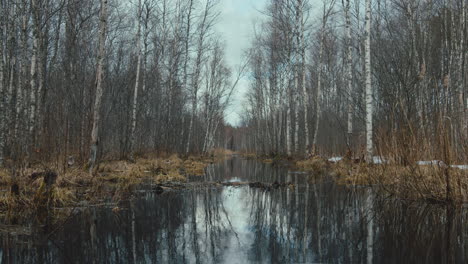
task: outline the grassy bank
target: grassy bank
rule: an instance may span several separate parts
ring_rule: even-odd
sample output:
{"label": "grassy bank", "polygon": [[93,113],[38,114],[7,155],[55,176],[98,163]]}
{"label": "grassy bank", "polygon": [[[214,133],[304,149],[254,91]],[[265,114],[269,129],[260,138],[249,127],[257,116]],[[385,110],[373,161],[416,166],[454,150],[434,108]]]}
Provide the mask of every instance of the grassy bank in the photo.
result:
{"label": "grassy bank", "polygon": [[[67,168],[61,168],[45,164],[13,172],[13,170],[1,169],[0,174],[0,213],[26,211],[93,204],[109,201],[117,202],[127,198],[138,185],[145,184],[151,184],[155,185],[171,182],[185,183],[188,176],[199,176],[204,175],[206,167],[210,164],[224,159],[229,153],[221,151],[217,151],[206,157],[192,156],[182,159],[176,155],[161,157],[146,155],[137,159],[133,162],[122,160],[116,160],[102,161],[91,176],[85,166],[73,165]],[[11,177],[14,172],[16,177]]]}
{"label": "grassy bank", "polygon": [[322,176],[331,176],[336,183],[350,185],[374,185],[384,192],[402,199],[421,200],[425,200],[435,202],[444,202],[448,201],[459,202],[468,202],[468,171],[459,168],[455,168],[435,164],[431,165],[410,165],[406,166],[391,164],[378,164],[356,163],[348,160],[344,160],[337,162],[333,162],[317,157],[309,159],[296,161],[296,167],[301,170],[307,171],[311,173],[311,177],[315,179]]}

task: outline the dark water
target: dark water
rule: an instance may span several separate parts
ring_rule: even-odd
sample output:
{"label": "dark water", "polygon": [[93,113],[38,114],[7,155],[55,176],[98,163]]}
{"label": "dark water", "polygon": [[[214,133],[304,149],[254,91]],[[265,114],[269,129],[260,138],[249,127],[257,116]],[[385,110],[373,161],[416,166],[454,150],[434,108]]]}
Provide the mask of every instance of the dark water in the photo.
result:
{"label": "dark water", "polygon": [[160,195],[150,192],[142,192],[118,212],[112,211],[112,207],[97,207],[82,209],[64,223],[48,226],[32,224],[16,225],[2,222],[0,258],[3,263],[263,263],[468,263],[468,210],[438,205],[417,204],[386,199],[365,188],[349,188],[328,182],[317,184],[306,184],[305,175],[289,172],[284,168],[275,168],[270,165],[235,158],[209,168],[204,180],[217,181],[232,181],[293,182],[297,187],[268,191],[246,187],[228,187],[221,189],[201,189],[179,192],[167,192]]}

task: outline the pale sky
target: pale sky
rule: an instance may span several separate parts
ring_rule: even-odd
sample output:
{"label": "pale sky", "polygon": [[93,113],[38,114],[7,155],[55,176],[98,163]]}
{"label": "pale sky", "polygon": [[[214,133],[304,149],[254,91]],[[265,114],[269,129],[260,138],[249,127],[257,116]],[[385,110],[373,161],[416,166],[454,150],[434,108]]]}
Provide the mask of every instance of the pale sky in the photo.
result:
{"label": "pale sky", "polygon": [[[232,70],[236,71],[238,67],[242,62],[244,51],[250,47],[252,37],[253,37],[254,22],[263,19],[263,15],[258,11],[265,10],[266,0],[221,0],[221,12],[216,29],[222,36],[226,44],[225,52],[227,61]],[[227,111],[225,115],[227,122],[233,125],[239,124],[241,114],[245,103],[244,96],[248,88],[249,81],[244,77],[238,84],[236,88],[231,107]],[[233,72],[234,78],[237,72]]]}

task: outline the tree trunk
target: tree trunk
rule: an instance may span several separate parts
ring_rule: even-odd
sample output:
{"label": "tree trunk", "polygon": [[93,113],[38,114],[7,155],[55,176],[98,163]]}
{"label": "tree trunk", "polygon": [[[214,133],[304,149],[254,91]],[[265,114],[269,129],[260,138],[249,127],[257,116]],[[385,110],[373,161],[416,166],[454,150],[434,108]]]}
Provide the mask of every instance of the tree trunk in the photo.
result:
{"label": "tree trunk", "polygon": [[91,174],[97,158],[98,144],[99,125],[100,119],[100,110],[103,92],[104,67],[105,53],[106,38],[107,24],[107,10],[108,0],[101,0],[100,20],[99,27],[99,48],[97,62],[96,79],[96,83],[95,100],[93,112],[93,123],[91,137],[90,155],[89,162],[89,170],[90,174]]}
{"label": "tree trunk", "polygon": [[207,20],[209,13],[209,1],[207,1],[204,12],[203,19],[199,27],[200,29],[200,34],[198,38],[197,49],[197,55],[195,63],[195,71],[192,80],[193,91],[192,92],[192,107],[191,111],[192,111],[190,119],[188,135],[185,154],[186,153],[187,155],[190,151],[190,145],[193,132],[194,120],[196,115],[198,102],[198,91],[201,72],[203,54],[204,42],[206,31],[206,26]]}
{"label": "tree trunk", "polygon": [[7,115],[7,109],[6,105],[7,101],[2,100],[6,97],[6,89],[4,86],[4,56],[3,51],[4,44],[3,46],[4,35],[3,37],[4,27],[3,20],[4,14],[4,10],[2,6],[0,9],[0,114],[0,167],[4,166],[3,165],[4,155],[5,139],[4,135],[6,127]]}
{"label": "tree trunk", "polygon": [[29,103],[30,107],[29,114],[29,121],[27,141],[28,153],[30,155],[32,154],[32,150],[34,143],[35,122],[36,106],[37,81],[38,55],[38,50],[41,48],[37,46],[40,45],[40,38],[39,34],[40,27],[37,15],[38,9],[37,5],[36,0],[31,0],[34,24],[33,31],[33,46],[31,62],[30,75],[30,91]]}
{"label": "tree trunk", "polygon": [[20,45],[21,52],[19,64],[20,72],[18,75],[18,86],[16,94],[16,108],[15,117],[14,140],[15,144],[19,145],[23,142],[19,142],[19,139],[22,139],[22,135],[26,132],[25,122],[23,119],[23,112],[25,109],[25,102],[24,102],[27,89],[26,78],[27,72],[28,32],[28,25],[29,19],[27,7],[27,1],[23,0],[21,9],[22,15],[21,40],[21,47]]}
{"label": "tree trunk", "polygon": [[365,80],[366,92],[366,147],[367,161],[372,163],[373,149],[373,112],[373,95],[371,77],[371,34],[371,0],[366,0],[366,14],[365,18],[366,22],[365,31],[365,74],[366,82]]}
{"label": "tree trunk", "polygon": [[466,75],[464,74],[465,70],[464,69],[467,62],[464,57],[466,53],[466,45],[465,40],[467,32],[466,23],[467,18],[466,15],[466,11],[467,7],[466,2],[468,1],[462,1],[462,9],[460,31],[460,37],[459,35],[460,40],[458,58],[459,62],[458,69],[459,72],[458,77],[459,77],[458,84],[459,82],[458,93],[459,109],[461,121],[461,135],[467,137],[468,135],[468,117],[467,113],[468,107],[468,97],[467,100],[467,104],[465,107],[464,98],[464,88],[466,84]]}
{"label": "tree trunk", "polygon": [[326,20],[325,16],[323,19],[322,26],[320,33],[319,61],[317,82],[316,105],[316,116],[314,134],[312,150],[314,156],[315,155],[317,154],[317,145],[319,125],[320,120],[321,116],[321,107],[320,103],[321,99],[322,80],[323,70],[323,55],[325,32]]}
{"label": "tree trunk", "polygon": [[301,46],[301,37],[300,30],[302,29],[301,24],[301,16],[302,2],[301,0],[297,0],[295,9],[296,13],[296,21],[294,41],[294,52],[293,56],[294,64],[294,75],[295,83],[294,87],[295,115],[295,123],[294,146],[294,150],[296,154],[299,153],[299,104],[300,100],[299,96],[300,90],[300,72],[299,61]]}
{"label": "tree trunk", "polygon": [[134,158],[134,152],[136,137],[136,132],[135,134],[136,129],[137,115],[138,91],[139,83],[140,79],[141,59],[141,39],[140,41],[141,35],[141,16],[142,12],[141,5],[141,0],[139,0],[138,19],[138,26],[136,38],[137,59],[137,63],[135,83],[134,90],[132,108],[131,122],[130,145],[129,149],[130,151],[130,159],[133,160]]}
{"label": "tree trunk", "polygon": [[301,82],[303,93],[303,99],[304,115],[305,137],[305,144],[306,148],[305,149],[306,155],[310,152],[310,143],[309,126],[308,113],[309,101],[309,97],[306,86],[306,58],[305,54],[306,50],[306,45],[304,36],[305,32],[305,28],[304,13],[301,7],[300,19],[301,27],[300,38],[301,46],[300,44],[301,52],[301,70],[302,84]]}
{"label": "tree trunk", "polygon": [[348,103],[347,110],[347,143],[349,150],[352,150],[351,143],[353,131],[353,96],[352,81],[353,77],[352,70],[352,45],[351,30],[350,7],[350,0],[346,0],[345,12],[346,28],[346,33],[347,43],[346,41],[347,49],[347,56],[346,63],[347,68],[346,77],[348,94],[348,98],[347,103]]}

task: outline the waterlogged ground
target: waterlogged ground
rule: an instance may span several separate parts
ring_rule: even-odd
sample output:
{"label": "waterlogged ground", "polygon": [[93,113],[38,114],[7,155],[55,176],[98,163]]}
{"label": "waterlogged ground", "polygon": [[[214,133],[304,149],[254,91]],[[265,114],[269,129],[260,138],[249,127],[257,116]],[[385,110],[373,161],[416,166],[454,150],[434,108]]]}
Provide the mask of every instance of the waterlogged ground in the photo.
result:
{"label": "waterlogged ground", "polygon": [[190,179],[196,181],[227,181],[292,182],[294,187],[274,189],[256,189],[245,186],[217,188],[201,188],[192,190],[165,192],[159,195],[154,192],[138,191],[136,197],[115,209],[115,205],[75,209],[73,214],[65,221],[47,221],[40,225],[33,223],[20,223],[10,220],[1,224],[0,231],[1,246],[0,259],[5,263],[270,263],[468,263],[468,209],[450,207],[441,205],[417,204],[381,198],[368,188],[339,186],[329,182],[308,184],[305,175],[253,161],[235,158],[208,168],[206,176]]}

